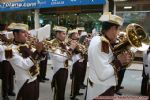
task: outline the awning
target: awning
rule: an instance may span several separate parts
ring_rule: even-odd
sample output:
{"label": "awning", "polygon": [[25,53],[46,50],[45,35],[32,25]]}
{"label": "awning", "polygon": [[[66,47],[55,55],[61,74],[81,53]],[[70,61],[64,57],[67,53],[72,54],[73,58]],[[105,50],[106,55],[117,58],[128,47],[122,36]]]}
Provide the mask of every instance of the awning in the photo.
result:
{"label": "awning", "polygon": [[[18,10],[33,9],[45,8],[56,7],[70,6],[74,6],[89,5],[102,5],[106,3],[106,1],[104,0],[3,0],[0,4],[0,12],[13,11]],[[15,2],[10,2],[12,1],[17,1]],[[20,2],[17,2],[18,1]]]}

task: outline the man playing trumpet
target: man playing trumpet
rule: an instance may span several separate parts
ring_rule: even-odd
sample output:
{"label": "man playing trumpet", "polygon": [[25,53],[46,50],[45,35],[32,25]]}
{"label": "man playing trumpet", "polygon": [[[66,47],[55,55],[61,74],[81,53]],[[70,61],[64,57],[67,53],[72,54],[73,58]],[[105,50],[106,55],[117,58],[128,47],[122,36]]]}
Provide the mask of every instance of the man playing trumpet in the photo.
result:
{"label": "man playing trumpet", "polygon": [[26,45],[26,42],[28,38],[28,25],[20,23],[13,23],[9,25],[8,28],[13,31],[14,39],[13,43],[6,48],[5,51],[5,56],[7,59],[11,64],[15,71],[16,78],[15,79],[16,84],[17,88],[16,87],[17,91],[16,100],[38,100],[39,96],[39,83],[37,80],[38,71],[37,66],[37,61],[40,60],[41,56],[41,51],[43,47],[41,43],[36,44],[36,48],[35,51],[31,51],[31,48],[28,47],[28,45]]}
{"label": "man playing trumpet", "polygon": [[79,34],[77,29],[73,29],[73,30],[68,31],[68,35],[70,42],[72,41],[76,41],[77,45],[75,49],[74,49],[72,53],[73,53],[72,60],[73,64],[72,65],[72,71],[70,76],[72,80],[71,89],[71,100],[75,100],[77,95],[83,95],[83,93],[78,92],[80,91],[80,87],[82,84],[82,80],[84,80],[84,72],[86,72],[87,58],[88,57],[84,55],[87,55],[83,53],[86,53],[83,51],[87,48],[83,47],[85,46],[79,43]]}
{"label": "man playing trumpet", "polygon": [[71,42],[70,48],[65,42],[66,35],[67,31],[67,28],[62,26],[54,26],[53,30],[54,30],[56,37],[56,38],[50,41],[50,54],[52,62],[53,69],[54,73],[51,85],[52,85],[52,88],[54,88],[54,100],[65,100],[65,92],[66,84],[68,76],[68,61],[71,57],[71,53],[77,45],[76,42]]}

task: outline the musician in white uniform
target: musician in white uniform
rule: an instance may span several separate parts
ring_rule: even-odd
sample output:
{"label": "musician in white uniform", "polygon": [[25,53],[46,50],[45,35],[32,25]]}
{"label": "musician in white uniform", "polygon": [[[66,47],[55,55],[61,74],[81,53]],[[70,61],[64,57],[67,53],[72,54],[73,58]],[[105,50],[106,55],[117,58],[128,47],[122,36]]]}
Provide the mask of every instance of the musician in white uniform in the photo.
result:
{"label": "musician in white uniform", "polygon": [[87,55],[86,57],[82,50],[84,49],[80,49],[82,44],[80,43],[79,42],[79,37],[78,30],[76,29],[72,29],[74,30],[69,30],[68,33],[69,37],[68,35],[70,42],[73,41],[74,41],[79,45],[71,52],[73,53],[72,56],[72,71],[70,76],[72,80],[71,89],[71,94],[70,96],[71,100],[75,100],[76,96],[78,95],[82,95],[84,94],[79,92],[80,90],[80,89],[82,82],[84,74],[85,71],[86,73],[86,68],[85,68],[87,64]]}
{"label": "musician in white uniform", "polygon": [[148,88],[150,88],[149,86],[150,74],[150,46],[149,49],[143,52],[143,70],[142,77],[143,77],[141,85],[141,93],[142,95],[146,95],[146,96],[150,95],[150,91],[148,91]]}
{"label": "musician in white uniform", "polygon": [[122,54],[121,54],[116,57],[113,54],[112,47],[111,45],[115,43],[117,34],[119,33],[119,28],[122,24],[123,23],[123,19],[120,17],[116,15],[112,15],[110,12],[106,12],[101,16],[99,20],[102,21],[102,31],[101,29],[102,35],[100,36],[96,36],[92,38],[88,51],[89,69],[89,75],[88,86],[87,91],[86,100],[94,100],[100,96],[113,96],[114,94],[114,88],[116,85],[116,75],[115,75],[121,65],[130,61],[130,56],[128,53]]}
{"label": "musician in white uniform", "polygon": [[4,50],[6,46],[6,45],[11,44],[13,38],[12,37],[8,37],[8,35],[11,33],[9,32],[8,32],[6,28],[7,28],[5,24],[4,27],[4,28],[1,35],[3,36],[1,36],[2,44],[0,46],[1,49],[0,52],[1,50],[0,55],[1,56],[0,60],[1,66],[0,64],[1,69],[2,81],[2,94],[3,100],[6,100],[10,98],[7,96],[15,96],[15,93],[13,92],[14,88],[14,76],[15,72],[11,65],[5,58]]}
{"label": "musician in white uniform", "polygon": [[[126,66],[128,65],[123,65],[125,66],[122,66],[120,70],[119,70],[117,74],[118,76],[118,83],[116,87],[116,91],[115,89],[116,94],[121,95],[122,95],[122,92],[121,94],[119,90],[124,88],[122,85],[121,87],[122,83],[126,69]],[[124,41],[127,37],[126,38],[126,33],[124,32],[119,32],[118,36],[116,37],[118,37],[117,40],[116,45]]]}
{"label": "musician in white uniform", "polygon": [[15,75],[16,75],[15,79],[16,85],[16,90],[17,95],[16,100],[38,100],[39,96],[39,83],[37,79],[38,71],[36,64],[36,59],[37,61],[40,57],[40,55],[42,48],[42,44],[40,43],[39,42],[36,46],[38,49],[33,52],[34,51],[31,51],[29,47],[25,44],[28,38],[28,25],[20,23],[13,23],[9,25],[8,28],[13,31],[14,39],[13,44],[9,45],[10,46],[5,49],[5,56],[7,59],[11,64],[15,71]]}
{"label": "musician in white uniform", "polygon": [[150,48],[149,46],[148,55],[148,73],[149,77],[148,86],[148,95],[150,100]]}
{"label": "musician in white uniform", "polygon": [[76,46],[76,44],[72,42],[69,48],[68,46],[67,46],[65,42],[66,34],[67,32],[67,28],[62,26],[54,26],[53,30],[55,31],[56,38],[52,40],[51,41],[51,45],[49,46],[52,46],[50,52],[52,63],[54,73],[53,78],[51,85],[52,85],[52,88],[54,88],[54,100],[65,100],[65,92],[66,84],[68,76],[68,60],[69,60],[71,56],[69,52],[71,52]]}

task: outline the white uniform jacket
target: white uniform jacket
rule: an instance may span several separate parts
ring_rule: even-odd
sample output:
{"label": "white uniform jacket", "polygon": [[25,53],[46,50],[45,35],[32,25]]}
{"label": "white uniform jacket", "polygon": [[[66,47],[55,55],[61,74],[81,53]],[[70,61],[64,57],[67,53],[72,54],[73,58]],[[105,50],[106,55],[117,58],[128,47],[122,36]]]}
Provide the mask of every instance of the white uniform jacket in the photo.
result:
{"label": "white uniform jacket", "polygon": [[4,53],[5,46],[4,45],[0,45],[0,62],[3,62],[1,61],[6,60],[5,57],[5,51]]}
{"label": "white uniform jacket", "polygon": [[59,49],[56,49],[54,52],[50,51],[50,54],[53,68],[54,74],[61,68],[64,68],[65,62],[68,58],[67,57],[67,53],[65,52],[61,53],[63,52]]}
{"label": "white uniform jacket", "polygon": [[112,66],[110,63],[112,62],[113,58],[113,54],[109,46],[108,50],[109,48],[109,53],[102,52],[102,39],[104,39],[108,41],[105,37],[101,36],[96,36],[94,37],[93,37],[90,43],[88,50],[89,69],[89,78],[92,83],[93,81],[93,85],[92,87],[89,83],[88,85],[87,98],[86,100],[92,100],[96,97],[103,93],[104,92],[109,88],[116,85],[116,81],[113,67]]}
{"label": "white uniform jacket", "polygon": [[147,55],[147,51],[144,51],[143,54],[143,63],[144,67],[143,67],[145,71],[145,73],[147,76],[148,74],[150,79],[150,54],[149,52]]}
{"label": "white uniform jacket", "polygon": [[147,72],[149,76],[149,80],[150,78],[150,53],[148,53],[148,67]]}
{"label": "white uniform jacket", "polygon": [[15,74],[16,78],[15,76],[16,88],[16,93],[18,94],[19,91],[23,85],[27,80],[29,80],[28,83],[33,81],[36,80],[37,77],[32,77],[32,79],[28,71],[34,64],[30,58],[29,57],[25,58],[22,57],[17,50],[17,45],[12,44],[11,48],[12,46],[13,56],[11,59],[7,59],[11,64],[15,71]]}
{"label": "white uniform jacket", "polygon": [[81,53],[77,54],[74,54],[72,57],[72,64],[73,64],[78,61],[78,60],[82,58],[80,54]]}
{"label": "white uniform jacket", "polygon": [[72,73],[73,64],[79,60],[84,59],[82,58],[80,53],[77,54],[74,54],[72,57],[72,64],[70,68],[70,73]]}

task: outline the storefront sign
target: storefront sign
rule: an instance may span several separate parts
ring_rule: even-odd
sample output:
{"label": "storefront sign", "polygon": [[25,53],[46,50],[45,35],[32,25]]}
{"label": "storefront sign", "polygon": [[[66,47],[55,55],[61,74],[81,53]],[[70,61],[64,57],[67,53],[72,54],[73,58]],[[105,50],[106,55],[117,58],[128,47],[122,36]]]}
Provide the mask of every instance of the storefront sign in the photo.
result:
{"label": "storefront sign", "polygon": [[38,5],[37,4],[37,0],[20,0],[20,2],[6,2],[0,3],[0,12],[4,11],[8,11],[19,10],[29,9],[33,9],[37,7]]}
{"label": "storefront sign", "polygon": [[[37,0],[42,2],[41,3],[43,2],[43,4],[38,5],[43,8],[44,6],[44,8],[47,7],[53,7],[68,6],[75,6],[79,5],[77,6],[84,5],[96,5],[97,3],[97,5],[101,4],[105,4],[105,0],[43,0]],[[44,1],[45,1],[45,5],[44,2]]]}
{"label": "storefront sign", "polygon": [[0,3],[0,12],[6,11],[21,10],[30,9],[45,8],[55,7],[70,6],[74,6],[89,5],[97,5],[104,4],[107,2],[104,0],[20,0],[20,2],[6,2]]}

